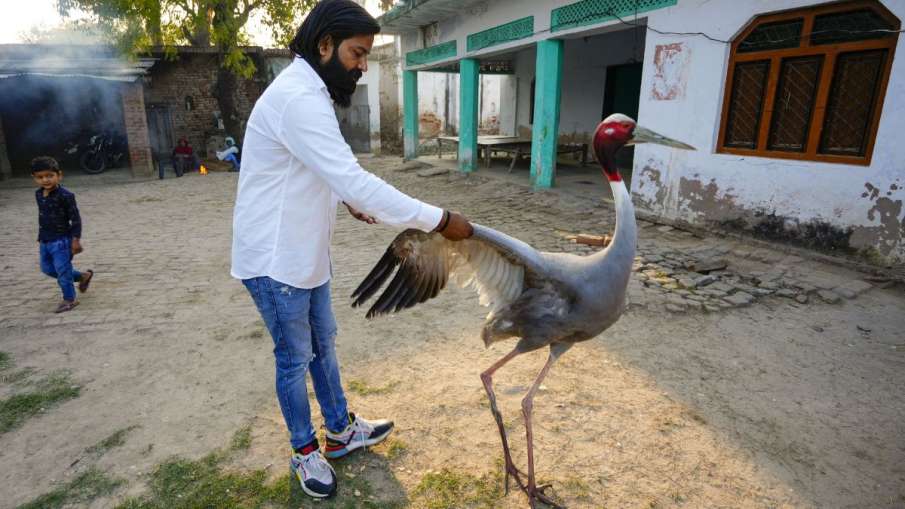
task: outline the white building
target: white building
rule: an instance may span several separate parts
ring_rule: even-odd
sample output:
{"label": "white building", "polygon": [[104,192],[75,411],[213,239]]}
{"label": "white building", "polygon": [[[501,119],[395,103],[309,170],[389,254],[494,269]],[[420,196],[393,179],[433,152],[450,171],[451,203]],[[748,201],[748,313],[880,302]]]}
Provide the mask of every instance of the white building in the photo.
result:
{"label": "white building", "polygon": [[[698,147],[694,153],[639,145],[630,164],[632,193],[638,206],[669,220],[699,225],[726,224],[820,248],[860,252],[876,260],[905,262],[905,114],[905,62],[895,60],[905,8],[904,0],[861,0],[832,2],[803,0],[409,0],[379,18],[385,31],[402,35],[406,155],[414,157],[418,136],[418,96],[425,71],[459,71],[459,162],[463,171],[476,171],[479,72],[491,65],[513,75],[515,134],[531,139],[530,179],[538,188],[555,185],[556,152],[566,143],[587,143],[598,122],[611,111],[635,115],[639,124]],[[501,111],[510,108],[501,92]]]}

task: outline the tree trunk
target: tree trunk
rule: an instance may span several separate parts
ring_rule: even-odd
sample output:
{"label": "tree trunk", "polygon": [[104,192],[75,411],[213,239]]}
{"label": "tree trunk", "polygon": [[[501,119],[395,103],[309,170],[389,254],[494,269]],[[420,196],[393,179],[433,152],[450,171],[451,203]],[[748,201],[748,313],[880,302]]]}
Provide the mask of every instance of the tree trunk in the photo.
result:
{"label": "tree trunk", "polygon": [[216,94],[222,118],[227,135],[232,136],[239,144],[245,135],[236,100],[239,86],[239,78],[229,70],[223,67],[221,54],[217,77],[216,90]]}

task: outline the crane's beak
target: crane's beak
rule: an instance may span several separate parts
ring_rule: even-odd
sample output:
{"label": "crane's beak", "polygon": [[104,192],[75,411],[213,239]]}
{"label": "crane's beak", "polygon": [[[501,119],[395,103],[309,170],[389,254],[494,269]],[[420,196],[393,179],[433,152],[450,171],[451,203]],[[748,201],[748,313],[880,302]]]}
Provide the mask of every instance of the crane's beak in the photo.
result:
{"label": "crane's beak", "polygon": [[694,147],[685,143],[666,137],[655,132],[637,125],[633,132],[633,137],[625,145],[634,145],[642,143],[651,143],[658,144],[680,149],[691,150],[696,150]]}

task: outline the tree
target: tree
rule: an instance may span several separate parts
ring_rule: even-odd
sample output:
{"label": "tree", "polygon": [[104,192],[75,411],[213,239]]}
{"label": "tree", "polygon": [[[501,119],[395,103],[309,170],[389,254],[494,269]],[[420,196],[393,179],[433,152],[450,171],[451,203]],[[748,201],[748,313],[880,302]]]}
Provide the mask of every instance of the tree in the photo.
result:
{"label": "tree", "polygon": [[250,41],[246,26],[251,14],[260,13],[266,26],[270,27],[274,40],[285,46],[294,36],[303,16],[316,4],[316,0],[57,0],[58,9],[63,16],[68,16],[72,10],[79,9],[89,14],[93,22],[104,28],[111,41],[129,55],[134,56],[161,48],[169,58],[176,58],[176,46],[216,47],[219,65],[216,88],[216,95],[227,132],[238,139],[244,134],[236,107],[236,96],[240,78],[251,78],[257,70],[254,62],[241,50],[241,46],[248,45]]}

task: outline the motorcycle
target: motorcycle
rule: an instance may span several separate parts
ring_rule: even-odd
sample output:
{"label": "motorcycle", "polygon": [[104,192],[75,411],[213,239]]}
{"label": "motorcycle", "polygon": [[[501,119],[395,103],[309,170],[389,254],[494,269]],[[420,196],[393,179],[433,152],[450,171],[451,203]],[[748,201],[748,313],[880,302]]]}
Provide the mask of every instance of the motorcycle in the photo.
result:
{"label": "motorcycle", "polygon": [[112,133],[104,132],[93,136],[89,139],[88,146],[79,158],[79,163],[81,168],[85,173],[92,174],[97,174],[102,173],[107,167],[116,167],[125,156],[125,144],[122,140],[122,137]]}

